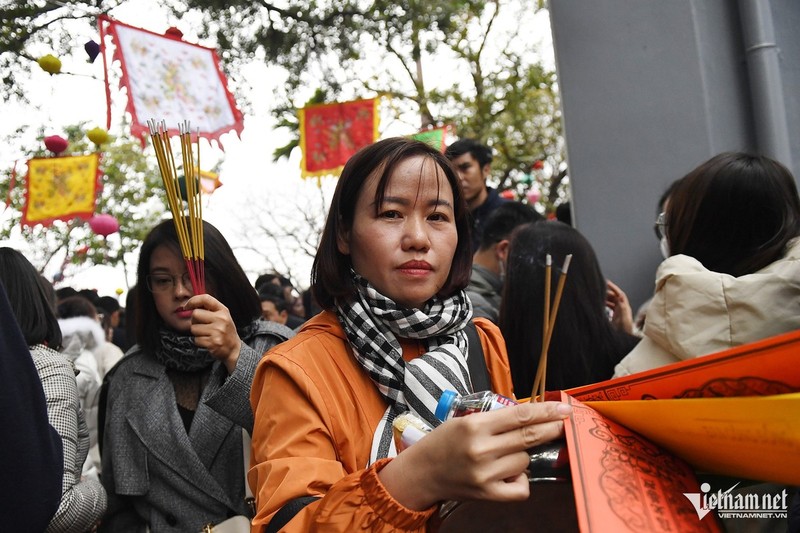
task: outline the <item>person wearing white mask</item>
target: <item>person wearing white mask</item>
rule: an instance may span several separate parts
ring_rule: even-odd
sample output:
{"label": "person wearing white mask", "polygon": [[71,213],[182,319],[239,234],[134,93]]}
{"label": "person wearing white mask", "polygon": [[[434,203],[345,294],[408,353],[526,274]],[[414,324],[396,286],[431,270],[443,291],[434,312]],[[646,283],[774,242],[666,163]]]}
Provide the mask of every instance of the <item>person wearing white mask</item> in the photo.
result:
{"label": "person wearing white mask", "polygon": [[[654,230],[659,243],[659,249],[663,259],[667,259],[670,255],[669,250],[669,246],[664,229],[665,229],[666,216],[665,211],[668,204],[670,195],[674,189],[679,180],[674,180],[664,191],[660,197],[657,205],[656,218],[654,225]],[[631,333],[639,337],[643,336],[643,331],[648,307],[652,300],[652,296],[639,306],[633,320],[633,328]]]}
{"label": "person wearing white mask", "polygon": [[690,172],[674,186],[656,230],[663,232],[669,255],[658,268],[653,299],[648,308],[643,340],[616,366],[615,376],[621,376],[712,353],[800,328],[800,238],[800,201],[794,178],[787,168],[768,157],[737,152],[718,154]]}

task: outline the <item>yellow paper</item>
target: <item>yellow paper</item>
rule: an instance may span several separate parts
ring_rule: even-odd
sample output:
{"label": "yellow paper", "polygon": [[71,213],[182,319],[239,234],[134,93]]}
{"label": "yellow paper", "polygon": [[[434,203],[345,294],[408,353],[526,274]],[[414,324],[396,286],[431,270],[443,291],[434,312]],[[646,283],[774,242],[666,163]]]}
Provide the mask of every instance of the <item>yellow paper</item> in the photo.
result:
{"label": "yellow paper", "polygon": [[773,396],[620,401],[583,402],[616,422],[640,434],[690,463],[699,471],[800,486],[800,392]]}
{"label": "yellow paper", "polygon": [[94,212],[96,195],[98,187],[99,157],[98,153],[89,155],[39,158],[28,160],[26,203],[23,210],[22,224],[30,226],[41,224],[46,227],[56,220],[69,220],[76,217],[89,218]]}

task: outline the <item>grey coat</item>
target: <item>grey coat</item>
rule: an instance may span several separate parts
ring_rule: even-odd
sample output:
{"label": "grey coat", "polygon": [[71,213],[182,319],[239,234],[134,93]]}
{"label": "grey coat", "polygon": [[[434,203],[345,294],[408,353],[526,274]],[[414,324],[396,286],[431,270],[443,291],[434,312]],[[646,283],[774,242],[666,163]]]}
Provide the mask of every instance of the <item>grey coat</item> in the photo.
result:
{"label": "grey coat", "polygon": [[81,479],[81,469],[89,449],[89,432],[79,402],[77,385],[73,366],[68,362],[64,355],[42,345],[31,346],[31,355],[40,378],[47,403],[47,410],[49,422],[62,438],[64,462],[64,470],[62,484],[62,495],[58,509],[51,519],[46,531],[50,533],[77,533],[89,530],[102,515],[106,507],[106,492],[96,479]]}
{"label": "grey coat", "polygon": [[202,394],[188,434],[177,409],[174,390],[162,363],[134,347],[112,371],[108,379],[102,454],[103,482],[109,497],[108,512],[101,525],[101,531],[134,532],[149,530],[154,533],[200,531],[207,523],[215,524],[237,514],[253,516],[245,500],[242,442],[242,428],[252,431],[253,417],[249,399],[251,383],[258,361],[269,348],[293,335],[289,329],[269,322],[272,333],[254,337],[249,346],[243,343],[236,368],[230,376],[219,360],[213,364],[210,378]]}
{"label": "grey coat", "polygon": [[480,265],[473,264],[469,283],[466,289],[466,291],[473,305],[473,317],[483,317],[488,319],[497,325],[499,316],[499,312],[503,282],[499,276]]}

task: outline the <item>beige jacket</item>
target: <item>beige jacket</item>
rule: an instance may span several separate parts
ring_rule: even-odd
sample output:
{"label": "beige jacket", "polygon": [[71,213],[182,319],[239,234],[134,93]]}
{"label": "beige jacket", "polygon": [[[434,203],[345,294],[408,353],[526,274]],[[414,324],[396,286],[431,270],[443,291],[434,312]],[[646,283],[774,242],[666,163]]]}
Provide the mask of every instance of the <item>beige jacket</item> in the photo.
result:
{"label": "beige jacket", "polygon": [[672,256],[661,263],[657,271],[655,293],[647,312],[643,339],[615,368],[615,377],[636,373],[680,361],[709,354],[800,328],[800,238],[790,242],[786,256],[757,272],[737,277],[706,270],[695,258],[683,255]]}

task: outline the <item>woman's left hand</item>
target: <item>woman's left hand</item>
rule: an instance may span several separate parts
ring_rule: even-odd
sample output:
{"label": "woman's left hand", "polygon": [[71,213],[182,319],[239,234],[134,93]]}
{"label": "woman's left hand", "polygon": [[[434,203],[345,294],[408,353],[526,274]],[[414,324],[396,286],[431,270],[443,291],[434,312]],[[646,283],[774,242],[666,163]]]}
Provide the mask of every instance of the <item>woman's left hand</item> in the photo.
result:
{"label": "woman's left hand", "polygon": [[239,337],[234,323],[227,307],[213,297],[207,294],[193,296],[186,304],[185,309],[193,310],[192,317],[191,333],[194,337],[195,343],[198,347],[207,349],[213,357],[222,361],[230,374],[234,371],[240,353],[242,341]]}
{"label": "woman's left hand", "polygon": [[613,326],[619,330],[629,334],[633,334],[633,323],[632,310],[630,304],[626,295],[623,290],[609,280],[607,280],[606,305],[611,311],[611,322]]}

